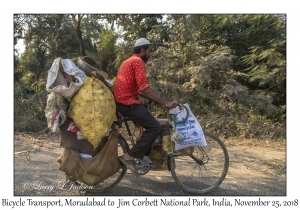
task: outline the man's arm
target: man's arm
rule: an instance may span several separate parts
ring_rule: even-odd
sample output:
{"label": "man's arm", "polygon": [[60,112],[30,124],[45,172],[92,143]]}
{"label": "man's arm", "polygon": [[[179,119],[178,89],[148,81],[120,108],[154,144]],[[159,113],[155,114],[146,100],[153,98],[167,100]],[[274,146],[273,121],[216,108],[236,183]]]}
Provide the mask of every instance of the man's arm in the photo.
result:
{"label": "man's arm", "polygon": [[176,103],[172,101],[168,101],[161,97],[152,90],[152,88],[148,87],[149,88],[145,88],[142,92],[143,93],[140,93],[141,96],[150,100],[158,103],[161,104],[166,107],[170,109],[174,108],[176,107]]}

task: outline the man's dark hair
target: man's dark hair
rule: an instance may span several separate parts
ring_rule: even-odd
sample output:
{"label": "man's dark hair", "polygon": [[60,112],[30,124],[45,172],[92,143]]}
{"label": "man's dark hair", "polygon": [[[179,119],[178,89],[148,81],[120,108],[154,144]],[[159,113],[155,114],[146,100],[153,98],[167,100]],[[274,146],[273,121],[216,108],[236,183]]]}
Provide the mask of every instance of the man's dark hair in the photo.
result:
{"label": "man's dark hair", "polygon": [[136,54],[139,54],[141,50],[142,49],[147,50],[148,49],[150,45],[148,44],[144,45],[134,47],[133,51],[135,55]]}

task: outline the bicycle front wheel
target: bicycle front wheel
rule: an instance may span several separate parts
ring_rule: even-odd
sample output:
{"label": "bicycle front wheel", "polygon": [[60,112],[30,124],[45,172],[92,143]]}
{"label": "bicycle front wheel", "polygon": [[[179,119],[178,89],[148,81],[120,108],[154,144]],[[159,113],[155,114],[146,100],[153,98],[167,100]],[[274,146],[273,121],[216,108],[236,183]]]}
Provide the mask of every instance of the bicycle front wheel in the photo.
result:
{"label": "bicycle front wheel", "polygon": [[199,147],[201,146],[195,147],[192,154],[188,156],[186,155],[177,155],[173,154],[170,159],[171,163],[171,172],[173,177],[175,181],[181,188],[190,193],[197,194],[202,194],[210,192],[216,188],[222,183],[226,176],[229,166],[229,156],[226,147],[222,141],[216,136],[208,132],[204,131],[204,134],[207,142],[207,146]]}

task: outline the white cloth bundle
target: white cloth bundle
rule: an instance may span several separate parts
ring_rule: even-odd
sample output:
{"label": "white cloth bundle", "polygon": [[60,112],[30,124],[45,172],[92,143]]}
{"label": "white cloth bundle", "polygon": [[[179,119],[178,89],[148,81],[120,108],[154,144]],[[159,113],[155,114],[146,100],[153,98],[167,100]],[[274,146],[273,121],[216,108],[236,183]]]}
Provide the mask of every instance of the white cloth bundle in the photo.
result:
{"label": "white cloth bundle", "polygon": [[[48,73],[46,88],[48,92],[53,92],[61,94],[61,95],[69,101],[70,101],[73,96],[80,88],[84,83],[86,77],[85,73],[76,66],[72,60],[68,59],[66,59],[56,58],[53,63]],[[66,83],[68,84],[59,81],[59,77],[60,71],[63,71],[70,75],[75,77],[76,81],[70,84]],[[54,82],[58,80],[57,84]]]}

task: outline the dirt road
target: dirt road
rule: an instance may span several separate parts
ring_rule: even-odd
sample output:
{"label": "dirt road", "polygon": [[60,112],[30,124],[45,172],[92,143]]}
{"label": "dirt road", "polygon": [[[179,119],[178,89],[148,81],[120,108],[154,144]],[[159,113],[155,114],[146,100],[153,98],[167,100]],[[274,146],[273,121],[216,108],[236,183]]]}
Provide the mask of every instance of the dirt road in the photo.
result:
{"label": "dirt road", "polygon": [[[185,195],[192,196],[181,190],[174,181],[169,171],[150,171],[147,175],[136,178],[128,172],[120,183],[115,187],[107,191],[99,193],[84,193],[74,188],[61,188],[65,179],[64,173],[58,170],[59,164],[55,161],[62,151],[58,136],[53,134],[47,137],[40,134],[35,134],[15,133],[14,138],[14,196],[71,196],[88,195],[111,196],[117,195],[126,196],[160,195],[164,196]],[[286,196],[286,149],[285,142],[278,142],[239,140],[227,140],[225,141],[230,157],[230,167],[225,181],[214,191],[206,196],[212,195],[229,196],[235,195],[246,196]]]}

